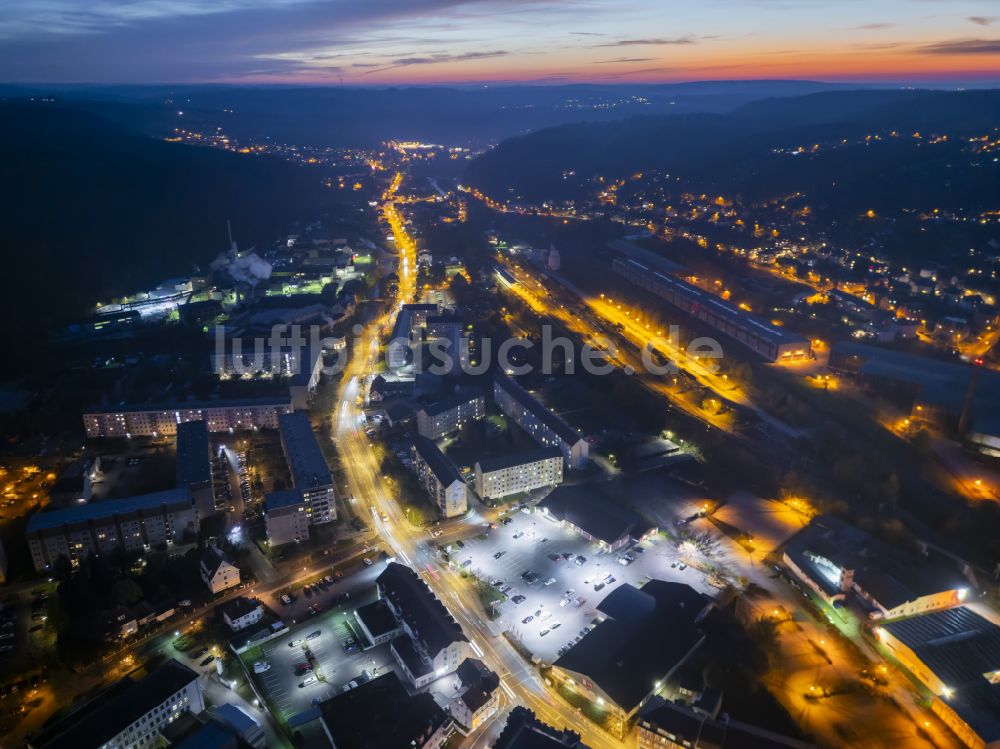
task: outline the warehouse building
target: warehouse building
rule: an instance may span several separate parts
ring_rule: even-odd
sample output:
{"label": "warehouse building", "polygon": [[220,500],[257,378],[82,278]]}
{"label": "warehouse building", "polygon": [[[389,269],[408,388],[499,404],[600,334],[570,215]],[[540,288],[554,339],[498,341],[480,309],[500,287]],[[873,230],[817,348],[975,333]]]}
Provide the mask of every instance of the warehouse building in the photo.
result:
{"label": "warehouse building", "polygon": [[876,628],[877,637],[899,662],[934,694],[932,709],[955,733],[971,749],[995,749],[1000,746],[1000,628],[967,607],[961,606],[883,624]]}
{"label": "warehouse building", "polygon": [[638,542],[658,530],[633,511],[598,494],[587,484],[556,487],[536,508],[547,518],[570,528],[585,538],[598,544],[607,552],[614,552],[633,542]]}

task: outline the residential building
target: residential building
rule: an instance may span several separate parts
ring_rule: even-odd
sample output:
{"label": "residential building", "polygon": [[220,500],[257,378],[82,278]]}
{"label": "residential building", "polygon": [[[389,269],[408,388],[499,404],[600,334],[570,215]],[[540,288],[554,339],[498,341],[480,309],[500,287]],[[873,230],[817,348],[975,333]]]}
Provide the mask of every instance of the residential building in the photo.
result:
{"label": "residential building", "polygon": [[293,411],[290,397],[269,398],[202,402],[192,401],[169,404],[151,404],[120,406],[112,410],[89,411],[82,414],[87,438],[149,436],[167,436],[176,434],[178,424],[189,421],[204,420],[212,433],[277,428],[279,416]]}
{"label": "residential building", "polygon": [[445,456],[433,441],[416,434],[412,439],[411,454],[415,470],[430,498],[445,518],[455,517],[464,514],[468,509],[468,488],[452,461]]}
{"label": "residential building", "polygon": [[426,326],[428,317],[439,315],[440,309],[437,304],[403,304],[398,312],[387,347],[387,366],[393,370],[401,368],[409,362],[410,356],[410,346],[414,341],[417,332]]}
{"label": "residential building", "polygon": [[557,446],[563,454],[567,467],[573,469],[581,469],[586,466],[589,458],[589,446],[585,439],[563,419],[549,410],[532,395],[513,380],[505,375],[499,374],[494,377],[494,400],[501,411],[527,432],[542,446]]}
{"label": "residential building", "polygon": [[892,654],[896,660],[933,693],[934,697],[931,708],[955,733],[962,742],[973,749],[995,749],[1000,746],[1000,628],[964,605],[881,624],[874,629],[878,639]]}
{"label": "residential building", "polygon": [[65,509],[36,513],[28,521],[26,536],[35,569],[41,571],[49,569],[59,556],[64,556],[75,566],[90,553],[108,553],[119,548],[131,551],[145,551],[156,545],[170,545],[182,539],[186,534],[195,535],[198,530],[198,515],[187,488],[178,488],[156,493],[77,506]]}
{"label": "residential building", "polygon": [[206,518],[215,513],[215,500],[208,426],[205,420],[193,420],[176,424],[176,486],[188,488],[200,518]]}
{"label": "residential building", "polygon": [[610,498],[601,496],[592,485],[557,486],[537,507],[538,511],[549,519],[573,530],[585,538],[598,544],[607,552],[615,552],[630,543],[639,541],[656,532],[657,528],[653,526],[636,513]]}
{"label": "residential building", "polygon": [[864,531],[831,516],[823,515],[815,518],[788,542],[782,559],[790,570],[822,599],[833,605],[849,596],[874,619],[894,619],[958,605],[968,596],[969,583],[962,577],[957,566],[950,558],[925,554],[909,553],[881,542]]}
{"label": "residential building", "polygon": [[255,599],[240,596],[222,605],[222,611],[224,620],[233,632],[240,631],[260,622],[264,616],[264,608],[262,603]]}
{"label": "residential building", "polygon": [[200,560],[200,571],[203,582],[207,585],[212,594],[216,594],[237,586],[241,583],[240,569],[230,561],[219,547],[212,545],[204,548],[201,553]]}
{"label": "residential building", "polygon": [[699,623],[711,607],[710,600],[686,584],[651,579],[641,590],[623,582],[596,607],[606,618],[553,663],[551,678],[602,706],[626,726],[660,686],[667,681],[701,644],[705,639]]}
{"label": "residential building", "polygon": [[327,737],[334,749],[439,749],[452,734],[452,721],[429,693],[409,694],[394,671],[390,671],[321,703],[319,709],[321,722]]}
{"label": "residential building", "polygon": [[457,431],[467,424],[485,417],[485,402],[482,392],[470,388],[431,405],[421,408],[417,413],[417,430],[420,435],[431,440],[435,440]]}
{"label": "residential building", "polygon": [[333,478],[306,412],[297,411],[280,417],[279,424],[282,448],[291,474],[293,488],[270,493],[265,497],[264,506],[265,526],[269,542],[272,546],[309,539],[309,527],[330,522],[336,518],[335,493]]}
{"label": "residential building", "polygon": [[491,749],[589,749],[582,743],[579,735],[565,728],[558,730],[538,720],[530,709],[519,705],[513,708],[509,714],[504,729],[493,744]]}
{"label": "residential building", "polygon": [[[773,325],[745,311],[713,294],[675,276],[676,264],[665,261],[654,253],[636,247],[614,258],[611,265],[614,271],[634,284],[666,301],[686,314],[722,333],[771,362],[798,359],[811,356],[811,345],[808,339]],[[637,252],[641,253],[642,259],[636,259]]]}
{"label": "residential building", "polygon": [[558,447],[552,446],[507,455],[481,459],[475,463],[475,493],[483,500],[501,499],[511,495],[534,490],[542,487],[559,485],[563,479],[563,455]]}
{"label": "residential building", "polygon": [[491,719],[498,712],[500,704],[500,684],[498,676],[477,659],[466,658],[454,673],[456,695],[450,699],[448,709],[456,724],[456,729],[465,736],[477,730]]}
{"label": "residential building", "polygon": [[354,610],[354,615],[360,629],[366,640],[373,646],[387,643],[404,633],[402,627],[389,607],[384,600],[380,599]]}
{"label": "residential building", "polygon": [[663,700],[655,696],[639,714],[636,729],[638,749],[743,749],[747,747],[767,747],[771,749],[811,749],[811,745],[719,714],[720,700],[710,712],[694,707]]}
{"label": "residential building", "polygon": [[414,686],[419,688],[456,670],[462,661],[471,655],[469,643],[461,628],[414,570],[397,562],[390,562],[376,581],[380,599],[384,600],[405,634],[392,641],[390,648],[400,668]]}
{"label": "residential building", "polygon": [[205,707],[197,672],[171,658],[142,679],[136,680],[131,677],[124,678],[92,700],[76,707],[70,713],[27,741],[28,749],[143,749],[161,746],[161,732],[182,716],[202,713]]}

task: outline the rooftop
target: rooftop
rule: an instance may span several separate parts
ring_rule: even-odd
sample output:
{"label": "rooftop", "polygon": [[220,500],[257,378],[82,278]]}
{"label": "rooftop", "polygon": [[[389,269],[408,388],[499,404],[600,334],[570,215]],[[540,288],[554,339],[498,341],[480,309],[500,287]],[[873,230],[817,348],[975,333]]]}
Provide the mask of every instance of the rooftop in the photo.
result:
{"label": "rooftop", "polygon": [[296,488],[291,488],[282,490],[273,491],[265,495],[264,502],[264,508],[265,512],[294,506],[304,502],[304,498],[301,490]]}
{"label": "rooftop", "polygon": [[467,640],[459,625],[452,617],[426,584],[411,568],[392,561],[377,579],[379,591],[405,619],[410,628],[425,644],[432,657],[453,642]]}
{"label": "rooftop", "polygon": [[654,688],[654,684],[681,663],[703,638],[698,622],[709,601],[705,596],[683,583],[652,580],[640,590],[624,583],[608,595],[597,609],[608,616],[552,665],[558,668],[585,676],[626,712],[633,710]]}
{"label": "rooftop", "polygon": [[459,406],[463,405],[483,396],[482,392],[477,389],[469,389],[459,392],[449,397],[427,406],[422,409],[428,416],[436,416],[451,410]]}
{"label": "rooftop", "polygon": [[91,503],[54,511],[37,513],[30,517],[26,531],[29,534],[68,525],[111,518],[111,517],[143,512],[174,511],[191,507],[190,491],[186,486],[134,497]]}
{"label": "rooftop", "polygon": [[103,408],[95,408],[84,410],[83,415],[109,414],[154,411],[160,412],[175,411],[185,411],[227,408],[270,406],[279,406],[289,407],[290,399],[287,392],[269,397],[234,399],[225,399],[202,401],[194,400],[175,402],[119,404]]}
{"label": "rooftop", "polygon": [[447,488],[455,482],[462,482],[462,478],[456,466],[437,446],[432,440],[419,435],[413,435],[412,440],[413,445],[417,452],[441,484]]}
{"label": "rooftop", "polygon": [[151,673],[136,682],[130,677],[125,677],[96,698],[79,706],[75,711],[49,728],[31,744],[37,749],[83,749],[101,746],[115,737],[123,730],[171,696],[198,679],[198,675],[194,671],[171,658]]}
{"label": "rooftop", "polygon": [[961,606],[882,624],[882,628],[913,651],[920,660],[947,686],[954,691],[952,697],[942,697],[952,708],[988,744],[1000,738],[1000,684],[990,680],[990,676],[1000,670],[1000,628],[967,607]]}
{"label": "rooftop", "polygon": [[281,415],[279,421],[282,443],[291,474],[294,486],[301,489],[308,489],[333,484],[333,479],[324,455],[314,434],[307,412],[298,411]]}
{"label": "rooftop", "polygon": [[657,698],[640,714],[639,725],[655,734],[659,730],[675,737],[679,743],[724,749],[740,749],[789,747],[799,749],[806,749],[812,745],[773,733],[749,724],[729,719],[725,716],[715,719],[702,713],[697,712],[686,706],[664,701]]}
{"label": "rooftop", "polygon": [[364,624],[367,629],[373,636],[377,637],[397,629],[398,625],[391,611],[383,600],[379,599],[356,609],[355,614]]}
{"label": "rooftop", "polygon": [[239,596],[224,604],[222,608],[223,614],[231,620],[235,620],[248,614],[262,607],[260,601],[243,596]]}
{"label": "rooftop", "polygon": [[579,735],[567,729],[558,730],[538,720],[532,711],[522,706],[515,706],[509,714],[505,727],[493,745],[493,749],[588,749],[581,743]]}
{"label": "rooftop", "polygon": [[552,458],[562,458],[562,452],[555,446],[521,451],[505,455],[490,457],[477,461],[480,470],[485,473],[533,463]]}
{"label": "rooftop", "polygon": [[503,389],[523,407],[530,412],[562,440],[568,444],[573,445],[582,439],[581,435],[563,419],[548,409],[530,393],[509,377],[498,373],[495,377],[495,384]]}
{"label": "rooftop", "polygon": [[211,461],[207,423],[203,420],[194,420],[181,423],[177,425],[176,441],[176,477],[178,486],[190,486],[194,484],[208,483],[212,481]]}
{"label": "rooftop", "polygon": [[553,490],[538,506],[552,517],[560,521],[564,520],[581,529],[591,536],[611,545],[627,536],[638,539],[645,535],[651,528],[650,524],[633,511],[615,502],[596,493],[595,489],[587,485],[562,485]]}
{"label": "rooftop", "polygon": [[431,735],[449,720],[444,711],[428,692],[409,696],[395,672],[391,671],[322,703],[320,707],[322,719],[337,749],[405,749],[422,747]]}

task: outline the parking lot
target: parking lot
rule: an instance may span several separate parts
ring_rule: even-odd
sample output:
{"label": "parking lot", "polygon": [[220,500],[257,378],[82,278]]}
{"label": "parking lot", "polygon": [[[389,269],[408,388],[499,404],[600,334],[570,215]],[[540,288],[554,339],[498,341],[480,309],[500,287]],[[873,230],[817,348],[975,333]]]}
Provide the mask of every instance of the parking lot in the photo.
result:
{"label": "parking lot", "polygon": [[[672,580],[687,583],[704,592],[716,592],[706,584],[702,574],[692,568],[685,568],[673,546],[660,536],[613,554],[600,551],[600,547],[537,512],[515,512],[507,524],[490,531],[487,538],[464,541],[464,549],[453,545],[452,561],[478,577],[494,584],[506,593],[507,600],[501,604],[498,625],[521,640],[528,650],[548,663],[554,661],[562,649],[577,641],[599,617],[596,607],[608,593],[626,582],[639,587],[650,579]],[[635,561],[623,566],[617,559],[627,552]],[[534,583],[521,578],[526,573],[534,573]],[[579,565],[575,560],[582,555],[586,561]]]}
{"label": "parking lot", "polygon": [[[309,619],[294,627],[289,634],[266,643],[259,651],[251,650],[243,656],[248,670],[256,680],[260,691],[272,706],[276,717],[285,720],[310,708],[316,702],[330,698],[343,689],[344,685],[362,680],[365,670],[371,678],[394,668],[395,664],[387,644],[363,651],[353,614],[353,609],[376,600],[376,591],[372,587],[363,593],[352,596],[349,602]],[[254,662],[264,661],[270,666],[261,673],[254,673]],[[345,647],[352,638],[358,643],[352,647]]]}

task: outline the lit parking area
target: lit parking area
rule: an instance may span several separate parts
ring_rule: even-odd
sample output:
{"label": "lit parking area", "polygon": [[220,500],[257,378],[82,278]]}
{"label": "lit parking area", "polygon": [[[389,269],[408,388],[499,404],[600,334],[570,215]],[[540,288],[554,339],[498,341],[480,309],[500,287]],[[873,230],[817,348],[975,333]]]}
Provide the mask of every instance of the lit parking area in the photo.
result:
{"label": "lit parking area", "polygon": [[[559,525],[540,512],[515,512],[509,522],[489,531],[487,539],[464,540],[464,548],[452,547],[452,563],[485,580],[504,591],[508,599],[500,605],[499,625],[521,641],[529,651],[546,662],[553,662],[562,650],[580,639],[599,617],[596,607],[608,593],[627,582],[639,588],[650,579],[672,580],[687,583],[705,592],[710,590],[700,572],[683,564],[673,546],[659,536],[615,553],[602,552],[599,545]],[[626,554],[633,560],[627,566],[617,561]],[[581,555],[586,560],[581,565],[576,562]]]}
{"label": "lit parking area", "polygon": [[[387,644],[364,651],[353,613],[354,609],[377,599],[376,591],[372,588],[363,593],[352,597],[351,601],[293,627],[290,633],[267,643],[258,650],[252,650],[243,656],[248,670],[254,677],[261,693],[269,704],[276,718],[283,721],[338,693],[347,685],[377,676],[393,669],[395,663]],[[254,662],[268,663],[267,670],[254,674]]]}

